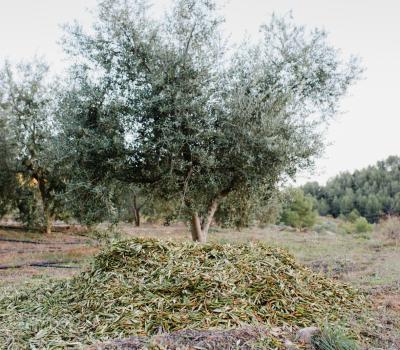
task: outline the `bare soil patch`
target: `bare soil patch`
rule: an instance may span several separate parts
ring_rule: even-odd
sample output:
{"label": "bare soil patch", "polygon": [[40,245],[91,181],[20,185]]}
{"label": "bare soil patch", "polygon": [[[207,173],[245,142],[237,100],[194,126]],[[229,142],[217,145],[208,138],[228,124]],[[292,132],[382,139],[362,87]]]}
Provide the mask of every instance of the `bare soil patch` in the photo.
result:
{"label": "bare soil patch", "polygon": [[8,286],[22,282],[29,282],[33,279],[58,278],[63,278],[71,276],[80,271],[82,267],[89,257],[93,256],[99,249],[95,241],[78,235],[64,232],[57,232],[47,235],[35,232],[24,231],[20,228],[7,228],[1,227],[0,232],[0,285],[6,285]]}

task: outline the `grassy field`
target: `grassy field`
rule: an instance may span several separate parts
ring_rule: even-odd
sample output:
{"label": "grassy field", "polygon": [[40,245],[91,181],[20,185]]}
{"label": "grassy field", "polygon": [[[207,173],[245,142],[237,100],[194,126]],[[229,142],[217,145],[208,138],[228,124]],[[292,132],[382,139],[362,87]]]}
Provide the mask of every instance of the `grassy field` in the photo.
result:
{"label": "grassy field", "polygon": [[[287,248],[301,262],[313,270],[327,275],[332,278],[342,280],[359,288],[368,295],[374,306],[365,316],[374,322],[373,329],[357,324],[353,325],[357,331],[370,338],[377,348],[400,348],[400,245],[398,241],[388,240],[377,228],[371,234],[344,234],[335,232],[336,222],[321,222],[316,231],[296,231],[286,227],[270,226],[263,228],[251,228],[240,231],[216,228],[212,229],[209,240],[223,243],[261,240],[271,245]],[[148,237],[177,240],[189,240],[188,228],[182,224],[167,226],[145,224],[138,229],[127,224],[121,224],[114,232],[121,232],[117,235],[100,229],[97,233],[80,234],[69,232],[61,232],[48,235],[16,229],[0,229],[0,288],[3,292],[39,284],[51,279],[64,279],[80,272],[90,261],[92,256],[98,252],[101,246],[113,239],[122,239],[132,237]]]}

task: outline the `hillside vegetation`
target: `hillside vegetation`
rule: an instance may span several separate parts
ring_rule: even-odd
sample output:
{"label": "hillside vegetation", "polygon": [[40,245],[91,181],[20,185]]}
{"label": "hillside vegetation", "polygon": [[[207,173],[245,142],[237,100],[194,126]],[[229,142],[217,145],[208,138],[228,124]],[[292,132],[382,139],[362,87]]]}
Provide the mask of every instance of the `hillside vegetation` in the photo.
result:
{"label": "hillside vegetation", "polygon": [[316,207],[321,215],[331,215],[335,217],[342,215],[348,216],[352,212],[367,218],[369,222],[376,222],[384,215],[400,215],[400,156],[390,156],[386,160],[377,162],[377,164],[352,173],[346,172],[339,175],[330,180],[324,187],[315,182],[310,182],[303,186],[303,189],[306,194],[313,196],[316,202]]}

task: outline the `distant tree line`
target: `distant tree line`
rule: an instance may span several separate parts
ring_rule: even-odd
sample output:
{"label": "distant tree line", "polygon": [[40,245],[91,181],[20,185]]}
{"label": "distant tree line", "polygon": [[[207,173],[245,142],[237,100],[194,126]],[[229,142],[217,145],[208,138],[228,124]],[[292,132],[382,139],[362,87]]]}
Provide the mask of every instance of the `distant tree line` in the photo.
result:
{"label": "distant tree line", "polygon": [[325,186],[321,186],[316,182],[311,182],[306,184],[302,187],[304,192],[314,198],[316,208],[321,215],[331,215],[336,218],[341,215],[348,216],[353,212],[367,218],[369,222],[376,222],[384,215],[400,215],[400,156],[390,156],[386,160],[377,162],[377,164],[352,173],[346,172],[339,175],[329,180]]}

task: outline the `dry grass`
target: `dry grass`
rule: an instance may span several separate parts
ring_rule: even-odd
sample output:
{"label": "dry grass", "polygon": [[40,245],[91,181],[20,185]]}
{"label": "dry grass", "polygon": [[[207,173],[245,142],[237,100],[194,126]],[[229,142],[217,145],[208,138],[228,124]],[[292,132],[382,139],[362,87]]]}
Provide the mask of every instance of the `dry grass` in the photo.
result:
{"label": "dry grass", "polygon": [[394,242],[400,246],[400,217],[398,216],[392,216],[394,217],[389,217],[381,221],[377,226],[377,230],[381,235],[383,239]]}

